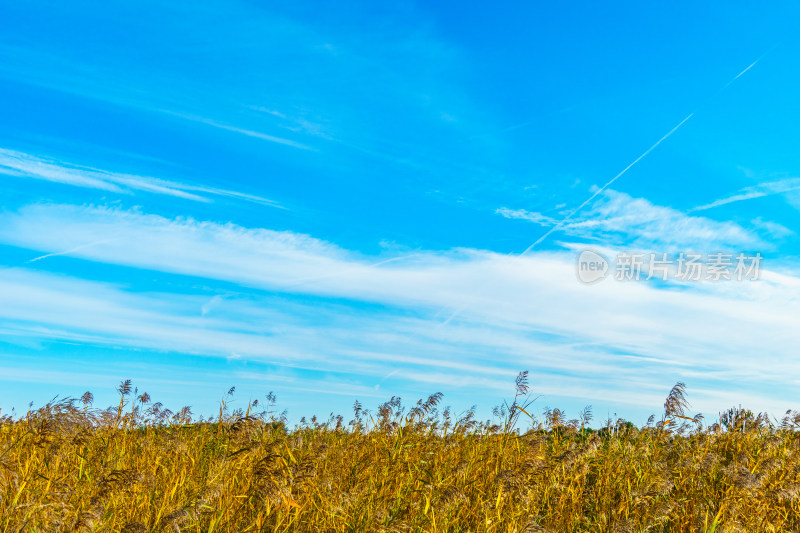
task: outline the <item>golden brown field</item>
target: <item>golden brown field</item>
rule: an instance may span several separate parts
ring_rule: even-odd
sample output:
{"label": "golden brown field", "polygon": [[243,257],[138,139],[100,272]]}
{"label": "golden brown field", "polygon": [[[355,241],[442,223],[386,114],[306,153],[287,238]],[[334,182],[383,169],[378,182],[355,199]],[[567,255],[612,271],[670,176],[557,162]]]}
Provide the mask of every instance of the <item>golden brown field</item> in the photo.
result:
{"label": "golden brown field", "polygon": [[[684,385],[677,384],[667,399],[663,418],[640,429],[619,419],[598,431],[588,429],[589,412],[569,421],[560,410],[547,411],[541,420],[528,418],[526,374],[518,377],[516,399],[496,412],[498,423],[477,422],[471,413],[456,417],[437,406],[441,397],[437,394],[406,409],[394,398],[370,414],[356,404],[351,422],[335,416],[324,422],[313,419],[289,431],[268,406],[253,404],[245,411],[229,411],[224,400],[215,420],[192,421],[188,409],[174,414],[132,390],[129,381],[120,385],[120,404],[112,409],[94,410],[88,392],[81,400],[57,400],[20,418],[0,420],[0,529],[4,533],[74,531],[172,532],[338,531],[556,531],[800,531],[800,440],[796,431],[800,415],[789,412],[782,422],[745,411],[731,410],[710,426],[685,415]],[[521,433],[515,427],[533,427]]]}

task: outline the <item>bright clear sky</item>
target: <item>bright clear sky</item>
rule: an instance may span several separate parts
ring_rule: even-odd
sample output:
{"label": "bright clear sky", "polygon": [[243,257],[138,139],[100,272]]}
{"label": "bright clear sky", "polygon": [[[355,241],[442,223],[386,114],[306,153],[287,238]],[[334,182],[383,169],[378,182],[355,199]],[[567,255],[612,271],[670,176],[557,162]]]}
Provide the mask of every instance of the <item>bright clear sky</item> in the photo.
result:
{"label": "bright clear sky", "polygon": [[[440,390],[457,412],[477,404],[481,418],[513,392],[514,375],[527,368],[539,407],[561,407],[571,418],[590,403],[598,420],[615,413],[639,422],[660,408],[673,383],[685,380],[693,407],[709,416],[737,404],[778,414],[797,405],[800,282],[798,226],[800,203],[800,50],[795,34],[800,7],[797,3],[487,2],[47,2],[33,0],[0,4],[0,407],[3,413],[92,390],[101,406],[114,402],[114,387],[125,377],[173,410],[189,403],[197,414],[212,414],[229,386],[237,386],[234,407],[274,390],[290,418],[349,412],[356,398],[370,408],[396,394],[409,402]],[[587,245],[613,258],[618,251],[762,253],[761,280],[750,282],[577,282],[576,254]],[[690,119],[529,252],[521,254],[693,112]]]}

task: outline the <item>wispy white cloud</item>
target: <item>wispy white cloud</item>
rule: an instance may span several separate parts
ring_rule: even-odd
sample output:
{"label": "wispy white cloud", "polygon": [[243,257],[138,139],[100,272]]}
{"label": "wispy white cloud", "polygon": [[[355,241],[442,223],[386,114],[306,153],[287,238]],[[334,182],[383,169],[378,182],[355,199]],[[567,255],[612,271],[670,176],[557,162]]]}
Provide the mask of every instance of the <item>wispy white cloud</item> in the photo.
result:
{"label": "wispy white cloud", "polygon": [[[796,335],[786,335],[791,324],[749,324],[768,336],[783,331],[783,339],[763,345],[759,362],[752,361],[753,343],[740,344],[744,335],[730,335],[765,308],[767,301],[748,312],[746,306],[732,298],[690,298],[682,303],[654,292],[611,302],[572,295],[561,304],[532,313],[531,305],[523,308],[518,315],[501,313],[502,301],[485,311],[471,305],[458,322],[446,329],[431,329],[428,320],[404,316],[402,312],[358,314],[357,309],[315,304],[288,304],[255,295],[228,299],[211,315],[198,317],[199,295],[168,293],[132,293],[119,286],[21,270],[6,271],[0,282],[4,297],[0,315],[6,325],[3,333],[94,344],[179,352],[269,362],[286,368],[350,374],[355,381],[371,383],[390,374],[403,390],[426,391],[443,388],[455,399],[478,389],[485,395],[506,393],[517,369],[534,368],[537,390],[552,399],[568,394],[587,402],[623,402],[635,406],[650,398],[657,402],[670,384],[663,380],[691,375],[693,383],[722,381],[742,387],[739,402],[766,379],[778,390],[793,375],[786,344],[797,341]],[[611,324],[599,315],[614,312],[619,323],[607,337],[592,322],[591,314],[606,327]],[[607,350],[614,347],[651,355],[634,363]],[[571,326],[555,326],[543,315],[556,312],[561,320],[571,316]],[[726,406],[713,403],[713,398],[700,406],[712,411]],[[706,327],[684,325],[704,317]],[[670,336],[665,330],[683,325],[684,329]],[[534,331],[547,332],[547,340],[531,335]],[[742,317],[723,308],[736,305]],[[715,378],[718,368],[725,368],[726,373]],[[630,308],[626,315],[619,312],[626,304]],[[776,406],[780,398],[767,396]],[[764,364],[765,359],[781,367]],[[644,310],[655,305],[657,312]]]}
{"label": "wispy white cloud", "polygon": [[302,143],[288,139],[271,135],[261,132],[243,128],[220,122],[209,118],[163,109],[160,112],[217,128],[245,135],[251,137],[304,150],[314,150],[314,148]]}
{"label": "wispy white cloud", "polygon": [[[567,235],[602,242],[609,246],[628,246],[646,250],[705,249],[724,247],[743,247],[747,249],[771,246],[762,236],[763,230],[768,229],[762,220],[751,228],[746,228],[734,222],[713,220],[705,217],[689,215],[673,208],[657,205],[646,199],[634,198],[627,194],[613,190],[605,190],[591,207],[583,212],[581,217],[563,225],[559,229]],[[527,220],[545,227],[555,227],[556,219],[539,213],[518,209],[501,208],[495,212],[507,218]]]}
{"label": "wispy white cloud", "polygon": [[[791,357],[800,338],[793,319],[800,310],[800,279],[767,271],[760,282],[676,287],[611,281],[587,288],[576,280],[572,252],[538,252],[528,257],[514,257],[477,250],[421,251],[406,261],[382,262],[305,235],[179,219],[105,208],[39,205],[0,215],[0,242],[50,252],[114,237],[113,241],[75,250],[72,255],[89,260],[200,277],[239,285],[241,294],[223,298],[211,294],[137,293],[118,286],[8,268],[0,279],[0,315],[15,334],[193,353],[275,362],[289,367],[353,373],[353,379],[373,384],[392,372],[409,388],[430,392],[431,382],[449,376],[441,387],[463,396],[472,387],[503,391],[517,370],[530,367],[542,377],[540,390],[554,396],[567,392],[590,402],[636,401],[636,394],[660,395],[680,377],[691,376],[696,384],[724,383],[741,388],[741,400],[763,401],[752,407],[774,407],[799,375]],[[447,327],[437,327],[436,314],[440,309],[464,309]],[[701,406],[711,412],[727,407],[710,395]],[[289,296],[302,293],[315,297],[309,304]]]}
{"label": "wispy white cloud", "polygon": [[134,191],[177,197],[187,200],[209,203],[211,199],[200,194],[226,197],[282,208],[277,202],[254,195],[199,185],[195,185],[149,177],[113,172],[75,165],[17,151],[0,148],[0,173],[15,177],[42,180],[74,186],[108,191],[120,194],[130,194]]}
{"label": "wispy white cloud", "polygon": [[495,213],[510,219],[516,219],[529,221],[546,227],[554,226],[558,221],[555,219],[538,212],[529,211],[522,209],[511,209],[504,207],[496,210]]}
{"label": "wispy white cloud", "polygon": [[692,208],[690,212],[706,210],[734,203],[775,195],[779,195],[800,190],[800,178],[787,178],[779,180],[761,183],[755,186],[747,187],[734,194],[714,201],[709,203]]}
{"label": "wispy white cloud", "polygon": [[636,246],[648,248],[657,247],[693,247],[704,248],[716,246],[737,246],[756,247],[767,245],[756,232],[729,221],[718,221],[703,217],[689,216],[673,208],[657,205],[643,198],[634,198],[627,194],[615,191],[608,191],[601,200],[589,210],[582,220],[569,224],[569,229],[577,234],[596,235],[602,238],[612,235],[621,236]]}
{"label": "wispy white cloud", "polygon": [[761,232],[778,239],[788,237],[795,234],[795,232],[781,224],[771,221],[765,220],[761,217],[756,217],[750,221],[750,224]]}
{"label": "wispy white cloud", "polygon": [[296,133],[302,133],[328,140],[333,140],[333,137],[327,132],[324,125],[310,120],[302,116],[290,116],[280,111],[260,106],[249,106],[250,109],[264,113],[281,119],[279,125],[283,128]]}
{"label": "wispy white cloud", "polygon": [[[332,148],[330,140],[338,145],[321,156],[339,158],[345,153],[361,165],[364,157],[423,170],[436,180],[462,192],[495,173],[502,156],[498,140],[473,138],[497,119],[460,83],[471,78],[471,67],[460,49],[439,36],[424,10],[404,6],[377,16],[381,23],[365,25],[356,35],[323,18],[288,17],[283,10],[250,5],[212,5],[202,9],[170,8],[172,14],[154,26],[150,18],[99,11],[93,21],[82,20],[62,26],[57,34],[74,45],[60,50],[23,34],[0,41],[0,70],[6,78],[138,110],[140,118],[155,128],[163,127],[162,114],[181,118],[192,131],[198,124],[290,148],[278,156],[291,159],[311,150]],[[134,28],[151,36],[151,43],[160,53],[143,58],[138,46],[122,41],[100,54],[82,40],[71,38],[83,25]],[[202,51],[203,68],[195,68],[197,51]],[[459,117],[457,122],[442,120],[445,116]],[[399,30],[385,33],[387,26]],[[409,8],[418,15],[409,18]]]}
{"label": "wispy white cloud", "polygon": [[10,176],[39,179],[81,187],[103,190],[119,193],[126,192],[120,186],[100,173],[89,169],[78,169],[56,164],[50,161],[19,152],[4,149],[0,149],[0,173]]}

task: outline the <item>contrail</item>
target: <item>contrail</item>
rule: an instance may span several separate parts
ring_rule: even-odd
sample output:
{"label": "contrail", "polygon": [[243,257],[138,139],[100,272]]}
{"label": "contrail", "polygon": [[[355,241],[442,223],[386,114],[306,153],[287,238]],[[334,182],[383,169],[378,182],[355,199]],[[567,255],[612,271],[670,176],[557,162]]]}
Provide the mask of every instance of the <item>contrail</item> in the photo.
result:
{"label": "contrail", "polygon": [[776,46],[773,46],[772,48],[763,54],[733,78],[726,83],[723,87],[718,90],[712,98],[716,97],[735,81],[743,75],[753,67],[768,53]]}
{"label": "contrail", "polygon": [[[690,119],[694,116],[695,112],[692,112],[649,148],[609,181],[599,189],[590,197],[571,212],[519,255],[521,257],[542,242],[550,235],[559,229],[579,211],[587,205],[602,192],[634,166],[674,133]],[[709,101],[716,97],[729,86],[752,68],[777,45],[775,45],[722,86],[713,96],[709,98]]]}
{"label": "contrail", "polygon": [[678,130],[685,123],[695,115],[691,113],[631,163],[613,178],[600,188],[590,197],[560,221],[535,242],[518,255],[522,256],[546,239],[549,235],[556,231],[573,216],[618,179],[665,140]]}
{"label": "contrail", "polygon": [[749,70],[759,62],[761,58],[759,58],[752,63],[746,68],[737,75],[729,84],[736,80],[737,79]]}
{"label": "contrail", "polygon": [[[522,257],[553,233],[559,229],[577,213],[640,161],[644,158],[694,116],[695,112],[692,112],[682,120],[638,157],[576,208],[568,214],[554,226],[516,257]],[[724,85],[712,96],[707,101],[712,100],[722,92],[735,81],[756,65],[760,60],[777,46],[777,44],[768,50]],[[457,309],[443,322],[438,327],[445,326],[454,318],[464,310],[465,306],[462,306]]]}
{"label": "contrail", "polygon": [[78,246],[69,250],[58,252],[48,254],[37,257],[24,262],[26,264],[35,262],[51,257],[59,256],[68,255],[77,251],[96,245],[114,241],[116,239],[107,239],[86,244]]}

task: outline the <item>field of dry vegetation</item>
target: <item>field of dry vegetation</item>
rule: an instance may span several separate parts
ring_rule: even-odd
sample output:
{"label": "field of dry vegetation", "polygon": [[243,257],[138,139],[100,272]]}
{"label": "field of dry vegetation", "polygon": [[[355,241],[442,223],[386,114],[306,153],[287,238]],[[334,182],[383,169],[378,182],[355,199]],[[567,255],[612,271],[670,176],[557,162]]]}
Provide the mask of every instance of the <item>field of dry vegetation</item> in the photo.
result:
{"label": "field of dry vegetation", "polygon": [[733,408],[708,427],[701,419],[686,416],[685,386],[679,384],[669,392],[662,417],[640,428],[621,420],[607,422],[598,430],[589,429],[590,409],[570,421],[557,408],[532,419],[525,372],[517,378],[515,400],[495,410],[495,422],[477,422],[472,411],[457,417],[440,406],[440,393],[406,408],[395,397],[371,412],[356,404],[351,422],[335,415],[323,422],[314,418],[291,429],[273,412],[274,396],[232,412],[222,400],[218,418],[194,420],[188,407],[174,414],[122,382],[119,405],[105,410],[92,409],[92,396],[55,401],[23,417],[0,417],[0,529],[3,533],[88,531],[141,532],[204,532],[306,531],[310,532],[433,531],[561,532],[574,531],[726,531],[800,531],[800,414],[791,411],[781,421]]}

